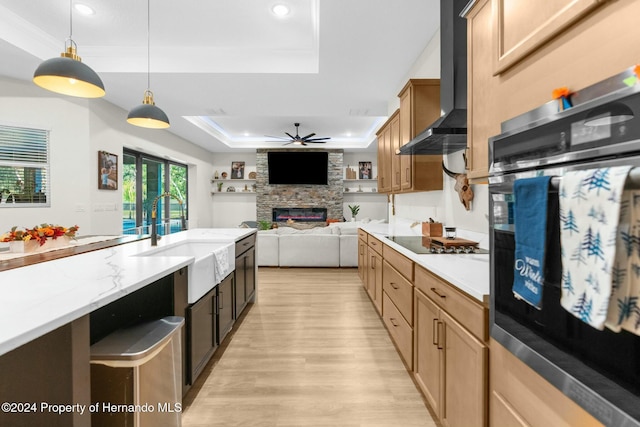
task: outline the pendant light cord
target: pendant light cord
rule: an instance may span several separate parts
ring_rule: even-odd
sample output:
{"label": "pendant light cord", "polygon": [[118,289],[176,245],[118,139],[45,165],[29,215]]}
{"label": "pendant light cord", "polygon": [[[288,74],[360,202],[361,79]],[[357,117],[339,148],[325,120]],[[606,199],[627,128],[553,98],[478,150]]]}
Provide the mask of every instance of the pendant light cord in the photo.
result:
{"label": "pendant light cord", "polygon": [[70,0],[69,17],[70,15],[69,22],[70,27],[69,32],[69,39],[72,40],[72,30],[73,26],[72,21],[73,12],[72,14],[73,6],[73,0]]}
{"label": "pendant light cord", "polygon": [[147,0],[147,61],[148,65],[147,80],[147,90],[150,90],[150,0]]}

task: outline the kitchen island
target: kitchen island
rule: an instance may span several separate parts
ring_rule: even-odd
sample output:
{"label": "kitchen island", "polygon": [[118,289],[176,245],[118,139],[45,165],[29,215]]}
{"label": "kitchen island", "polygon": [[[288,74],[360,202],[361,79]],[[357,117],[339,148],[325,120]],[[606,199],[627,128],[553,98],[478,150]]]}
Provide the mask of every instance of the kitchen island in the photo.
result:
{"label": "kitchen island", "polygon": [[[155,312],[159,315],[185,315],[188,304],[186,273],[196,262],[196,256],[166,252],[166,256],[160,251],[185,244],[203,243],[220,244],[232,247],[255,233],[256,229],[195,229],[162,237],[157,247],[152,247],[149,239],[134,242],[0,272],[0,374],[3,380],[0,386],[0,398],[3,402],[83,404],[90,404],[89,351],[94,329],[105,335],[110,330],[91,323],[92,314],[109,312],[109,308],[144,292],[161,302],[149,301],[148,307],[141,308],[141,317]],[[37,419],[24,414],[18,418],[2,418],[15,415],[15,411],[0,413],[0,425],[30,425],[35,425],[46,420],[47,425],[91,425],[90,416],[74,411],[63,415],[39,413]],[[227,259],[231,272],[235,267],[235,259]],[[217,284],[211,282],[211,289]]]}

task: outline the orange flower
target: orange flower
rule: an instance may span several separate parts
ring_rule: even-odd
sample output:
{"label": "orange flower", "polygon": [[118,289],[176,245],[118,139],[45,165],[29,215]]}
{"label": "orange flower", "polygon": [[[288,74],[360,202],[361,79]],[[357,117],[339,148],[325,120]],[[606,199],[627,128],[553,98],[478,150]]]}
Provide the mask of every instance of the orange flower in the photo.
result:
{"label": "orange flower", "polygon": [[552,94],[552,98],[555,100],[565,97],[569,97],[570,93],[569,89],[566,87],[561,87],[553,90]]}

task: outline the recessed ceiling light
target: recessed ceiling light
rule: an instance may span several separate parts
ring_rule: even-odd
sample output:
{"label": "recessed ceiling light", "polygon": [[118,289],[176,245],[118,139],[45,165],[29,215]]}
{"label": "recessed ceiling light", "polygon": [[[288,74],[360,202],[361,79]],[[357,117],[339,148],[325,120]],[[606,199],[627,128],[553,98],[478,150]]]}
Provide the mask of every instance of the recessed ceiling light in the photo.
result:
{"label": "recessed ceiling light", "polygon": [[80,14],[85,15],[93,15],[95,12],[92,8],[87,5],[80,3],[76,3],[74,6],[75,8]]}
{"label": "recessed ceiling light", "polygon": [[280,4],[276,4],[278,5],[273,6],[272,10],[275,15],[281,17],[285,16],[289,14],[290,10],[287,6]]}

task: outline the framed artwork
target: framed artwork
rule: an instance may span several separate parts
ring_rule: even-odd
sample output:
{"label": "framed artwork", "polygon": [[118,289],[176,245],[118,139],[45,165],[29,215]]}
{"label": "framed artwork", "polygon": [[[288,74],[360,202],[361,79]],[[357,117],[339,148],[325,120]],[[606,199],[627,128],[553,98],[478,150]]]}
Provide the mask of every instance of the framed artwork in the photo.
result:
{"label": "framed artwork", "polygon": [[368,161],[369,162],[359,162],[359,179],[372,179],[372,162]]}
{"label": "framed artwork", "polygon": [[118,161],[118,155],[102,151],[98,151],[98,189],[109,190],[118,190],[118,173],[117,169]]}
{"label": "framed artwork", "polygon": [[245,163],[244,161],[233,161],[231,165],[231,179],[244,179],[244,175]]}

